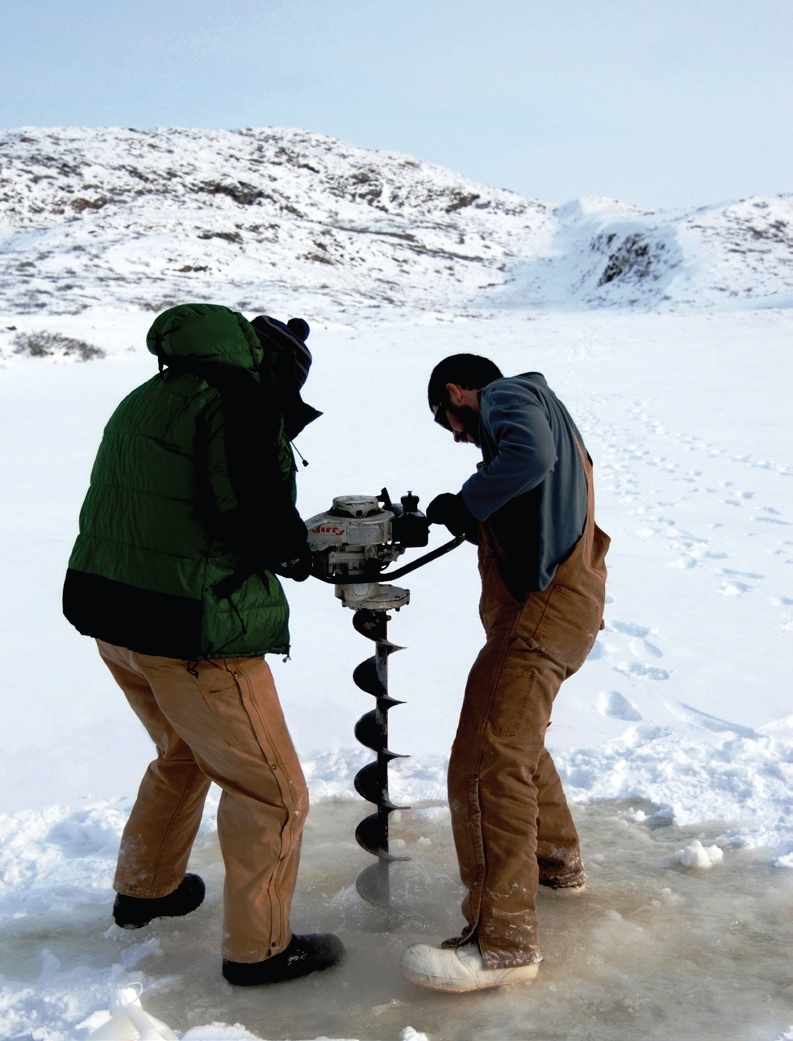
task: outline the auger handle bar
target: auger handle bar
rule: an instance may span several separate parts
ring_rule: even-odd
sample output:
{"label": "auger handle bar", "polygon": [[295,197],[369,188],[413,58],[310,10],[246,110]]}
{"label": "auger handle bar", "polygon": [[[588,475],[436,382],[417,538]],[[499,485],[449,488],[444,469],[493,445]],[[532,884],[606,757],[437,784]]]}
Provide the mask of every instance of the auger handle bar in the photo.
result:
{"label": "auger handle bar", "polygon": [[439,547],[427,553],[410,563],[392,572],[381,572],[371,577],[362,575],[346,575],[324,576],[312,574],[312,576],[328,584],[349,585],[362,581],[378,582],[395,580],[442,556],[461,545],[465,539],[465,535],[460,535]]}

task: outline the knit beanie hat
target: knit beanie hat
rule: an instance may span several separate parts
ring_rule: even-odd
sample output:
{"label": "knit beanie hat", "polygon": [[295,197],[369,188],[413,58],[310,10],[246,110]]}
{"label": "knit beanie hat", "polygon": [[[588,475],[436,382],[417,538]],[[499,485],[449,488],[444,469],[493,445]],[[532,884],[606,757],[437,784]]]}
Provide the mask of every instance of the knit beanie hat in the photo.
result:
{"label": "knit beanie hat", "polygon": [[258,315],[251,323],[261,339],[280,352],[288,354],[291,358],[298,391],[305,384],[312,361],[312,355],[305,342],[310,332],[309,324],[303,318],[292,318],[285,324],[274,318],[264,315]]}

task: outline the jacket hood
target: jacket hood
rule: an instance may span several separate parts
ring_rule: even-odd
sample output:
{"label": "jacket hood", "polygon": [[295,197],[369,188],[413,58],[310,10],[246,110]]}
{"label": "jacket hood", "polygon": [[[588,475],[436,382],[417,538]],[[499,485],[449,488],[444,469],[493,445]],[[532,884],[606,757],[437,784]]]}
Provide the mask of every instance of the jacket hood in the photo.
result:
{"label": "jacket hood", "polygon": [[212,363],[255,373],[263,361],[263,350],[253,327],[242,314],[221,305],[190,303],[173,307],[158,315],[147,334],[147,349],[167,365],[170,358],[202,363]]}

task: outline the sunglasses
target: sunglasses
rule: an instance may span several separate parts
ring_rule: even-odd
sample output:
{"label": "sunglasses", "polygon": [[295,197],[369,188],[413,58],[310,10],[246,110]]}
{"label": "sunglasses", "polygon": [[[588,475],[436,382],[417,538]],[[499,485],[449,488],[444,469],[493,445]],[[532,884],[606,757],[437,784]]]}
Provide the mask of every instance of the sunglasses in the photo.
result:
{"label": "sunglasses", "polygon": [[440,401],[435,412],[434,421],[448,431],[454,433],[453,429],[448,421],[447,410],[451,404],[449,393],[447,392],[445,396]]}

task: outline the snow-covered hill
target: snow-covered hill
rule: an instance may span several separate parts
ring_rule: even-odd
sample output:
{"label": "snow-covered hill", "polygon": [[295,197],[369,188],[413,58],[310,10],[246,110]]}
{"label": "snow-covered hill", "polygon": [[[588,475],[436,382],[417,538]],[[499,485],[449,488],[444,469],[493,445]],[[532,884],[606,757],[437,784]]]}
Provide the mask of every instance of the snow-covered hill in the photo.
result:
{"label": "snow-covered hill", "polygon": [[316,133],[285,129],[206,130],[36,129],[0,133],[0,290],[5,314],[74,313],[97,304],[155,309],[184,298],[221,300],[244,310],[305,310],[328,319],[355,310],[397,305],[410,310],[454,310],[500,306],[551,308],[715,306],[725,301],[787,306],[793,299],[793,195],[749,199],[685,213],[646,212],[608,199],[592,198],[555,206],[465,179],[452,171],[396,153],[364,150]]}
{"label": "snow-covered hill", "polygon": [[493,298],[503,305],[554,309],[613,306],[646,309],[745,307],[789,307],[793,302],[793,194],[758,197],[683,212],[645,212],[599,197],[580,199],[554,209],[556,225],[551,252],[542,252],[512,267],[504,289]]}
{"label": "snow-covered hill", "polygon": [[0,284],[11,305],[20,310],[72,310],[96,303],[132,303],[159,310],[168,300],[222,298],[245,310],[288,305],[290,292],[301,292],[327,311],[396,303],[423,308],[468,302],[503,281],[506,268],[540,244],[548,250],[555,225],[550,206],[470,182],[449,171],[399,155],[353,148],[331,138],[293,130],[247,130],[243,131],[157,130],[22,130],[2,137],[3,173],[0,182],[0,225],[3,239]]}

